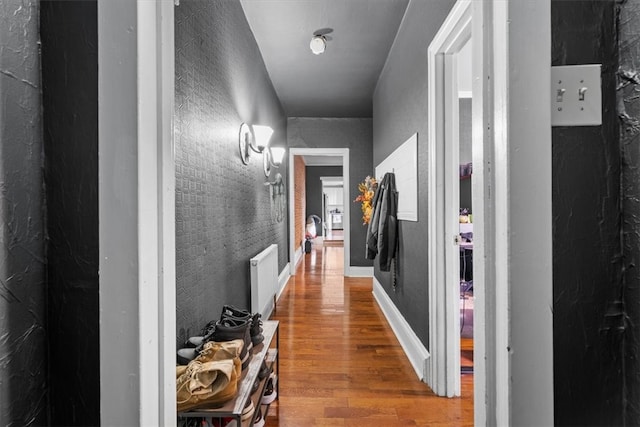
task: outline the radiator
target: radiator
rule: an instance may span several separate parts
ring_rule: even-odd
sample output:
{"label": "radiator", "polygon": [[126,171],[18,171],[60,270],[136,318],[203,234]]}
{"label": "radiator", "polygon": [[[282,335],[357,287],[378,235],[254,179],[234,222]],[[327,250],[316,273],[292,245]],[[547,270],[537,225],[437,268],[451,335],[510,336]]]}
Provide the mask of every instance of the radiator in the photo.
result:
{"label": "radiator", "polygon": [[254,257],[250,259],[251,283],[251,313],[262,313],[263,319],[268,319],[275,307],[275,301],[279,286],[278,275],[278,248],[277,244],[273,244]]}

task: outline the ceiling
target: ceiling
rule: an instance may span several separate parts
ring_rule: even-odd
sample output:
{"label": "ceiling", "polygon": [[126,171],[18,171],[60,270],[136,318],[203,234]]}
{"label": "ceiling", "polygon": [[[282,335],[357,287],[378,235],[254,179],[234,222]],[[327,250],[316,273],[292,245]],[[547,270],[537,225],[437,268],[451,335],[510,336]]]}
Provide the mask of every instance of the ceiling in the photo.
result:
{"label": "ceiling", "polygon": [[[288,117],[372,117],[372,97],[380,74],[406,9],[408,0],[240,0],[258,45],[274,87]],[[314,55],[309,48],[310,39],[318,29],[328,37],[326,52],[320,55]]]}

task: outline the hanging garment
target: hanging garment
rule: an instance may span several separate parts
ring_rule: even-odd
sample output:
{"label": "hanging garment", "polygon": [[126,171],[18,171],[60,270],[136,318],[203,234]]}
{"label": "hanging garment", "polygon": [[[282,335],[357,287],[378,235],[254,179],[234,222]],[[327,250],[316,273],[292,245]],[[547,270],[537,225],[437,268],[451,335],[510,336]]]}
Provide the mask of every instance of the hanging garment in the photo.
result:
{"label": "hanging garment", "polygon": [[398,195],[395,184],[395,173],[386,173],[378,187],[372,202],[373,213],[368,228],[366,238],[366,259],[373,259],[378,256],[381,271],[390,271],[392,262],[395,257],[396,253],[398,233],[397,211]]}

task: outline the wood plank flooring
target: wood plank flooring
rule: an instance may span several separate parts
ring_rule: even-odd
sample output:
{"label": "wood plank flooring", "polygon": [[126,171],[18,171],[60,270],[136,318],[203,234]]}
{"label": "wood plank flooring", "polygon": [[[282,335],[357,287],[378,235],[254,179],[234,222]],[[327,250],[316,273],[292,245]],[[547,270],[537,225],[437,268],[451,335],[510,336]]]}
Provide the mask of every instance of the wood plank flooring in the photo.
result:
{"label": "wood plank flooring", "polygon": [[424,383],[420,382],[372,295],[372,279],[343,278],[343,247],[315,245],[310,254],[306,254],[279,301],[273,319],[280,320],[280,398],[271,406],[266,427],[343,426],[473,426],[473,375],[462,375],[462,397],[451,399],[436,397]]}

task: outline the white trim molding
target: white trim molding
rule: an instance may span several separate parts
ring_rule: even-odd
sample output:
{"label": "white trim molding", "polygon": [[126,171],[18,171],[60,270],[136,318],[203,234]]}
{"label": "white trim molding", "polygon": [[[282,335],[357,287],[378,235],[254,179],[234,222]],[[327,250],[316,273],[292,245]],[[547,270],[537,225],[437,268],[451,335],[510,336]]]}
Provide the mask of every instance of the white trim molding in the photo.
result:
{"label": "white trim molding", "polygon": [[287,263],[280,274],[279,273],[278,282],[278,291],[276,295],[276,301],[278,300],[285,289],[289,279],[291,275],[290,272],[290,263]]}
{"label": "white trim molding", "polygon": [[[289,194],[288,198],[289,210],[289,245],[290,263],[296,266],[299,259],[296,258],[298,254],[295,245],[295,217],[294,206],[296,194],[294,190],[295,178],[295,169],[294,156],[300,155],[305,156],[338,156],[342,157],[343,178],[343,187],[346,189],[350,188],[349,175],[350,171],[349,164],[349,148],[292,148],[289,149],[288,165],[289,179]],[[344,275],[347,276],[350,263],[350,221],[343,221],[344,239]],[[350,218],[351,200],[350,201],[349,191],[343,191],[343,218]]]}
{"label": "white trim molding", "polygon": [[168,2],[98,0],[98,139],[99,153],[98,170],[100,277],[100,417],[102,425],[141,425],[170,426],[176,423],[175,400],[175,183],[173,137],[174,102],[174,5]]}
{"label": "white trim molding", "polygon": [[[429,300],[429,346],[432,356],[427,365],[426,381],[437,395],[450,397],[459,396],[461,392],[460,373],[459,296],[458,288],[459,276],[456,272],[459,260],[459,249],[454,238],[459,234],[458,213],[459,208],[458,141],[458,102],[457,79],[449,76],[457,76],[456,56],[472,37],[472,2],[468,0],[458,0],[452,9],[428,48],[428,172],[428,246],[429,282],[428,286]],[[475,322],[475,329],[482,329],[483,325]]]}
{"label": "white trim molding", "polygon": [[429,351],[425,347],[402,315],[398,310],[378,280],[373,276],[373,294],[375,299],[386,318],[396,337],[400,343],[416,374],[421,381],[425,381],[426,367],[427,361],[430,357]]}
{"label": "white trim molding", "polygon": [[374,269],[371,265],[371,267],[365,266],[350,266],[347,272],[347,276],[350,277],[373,277],[374,275]]}

